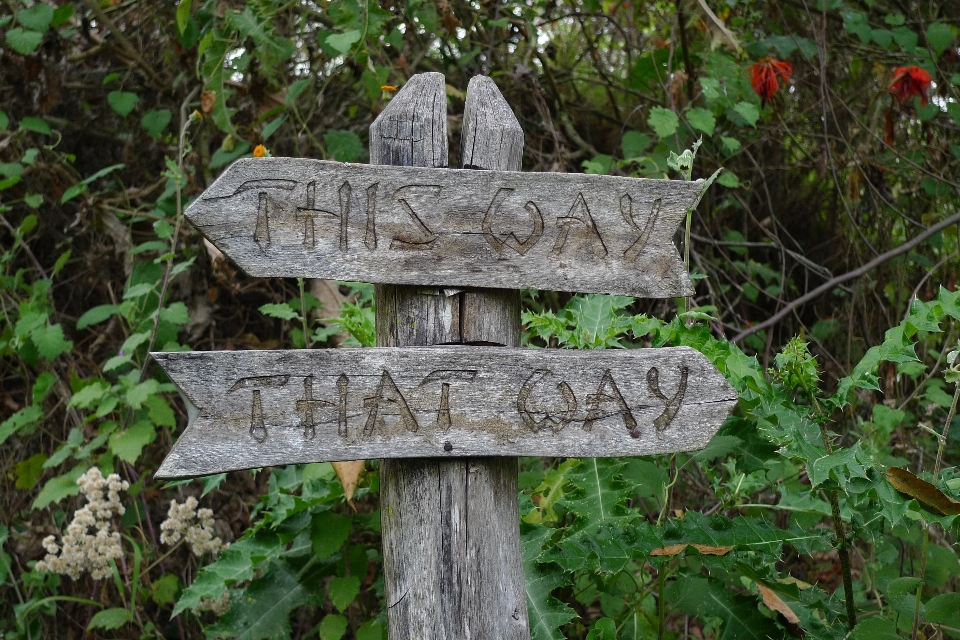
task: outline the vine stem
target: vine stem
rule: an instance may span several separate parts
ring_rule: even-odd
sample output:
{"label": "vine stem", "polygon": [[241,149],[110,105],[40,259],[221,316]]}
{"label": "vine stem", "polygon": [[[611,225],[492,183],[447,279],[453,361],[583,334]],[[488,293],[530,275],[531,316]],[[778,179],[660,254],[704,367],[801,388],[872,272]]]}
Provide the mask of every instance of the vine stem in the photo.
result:
{"label": "vine stem", "polygon": [[[855,628],[857,621],[853,590],[849,550],[851,545],[842,520],[839,503],[839,494],[837,490],[832,490],[828,492],[835,533],[835,537],[841,569],[847,617],[847,625],[850,632]],[[829,434],[823,421],[817,419],[823,443],[828,455],[833,454],[833,448]],[[801,382],[802,386],[813,402],[818,419],[824,417],[824,413],[818,399],[805,382]]]}
{"label": "vine stem", "polygon": [[[175,251],[183,220],[182,184],[185,141],[186,134],[190,124],[190,120],[187,114],[188,105],[194,98],[199,91],[199,87],[195,87],[181,104],[180,113],[181,123],[178,144],[178,175],[176,181],[176,218],[173,233],[170,242],[170,256],[166,262],[159,295],[156,315],[147,350],[148,354],[153,350],[158,332],[160,321],[160,312],[170,283]],[[138,381],[142,382],[150,361],[148,356],[142,364]]]}
{"label": "vine stem", "polygon": [[[960,381],[955,386],[955,390],[951,405],[946,419],[943,431],[939,438],[938,448],[933,475],[933,484],[936,485],[941,468],[943,455],[952,422],[956,414],[958,403],[960,399]],[[920,583],[917,588],[915,599],[915,605],[911,640],[917,640],[919,625],[919,609],[921,604],[923,584],[927,560],[927,553],[929,541],[929,525],[924,521],[924,535],[922,549],[920,576]]]}

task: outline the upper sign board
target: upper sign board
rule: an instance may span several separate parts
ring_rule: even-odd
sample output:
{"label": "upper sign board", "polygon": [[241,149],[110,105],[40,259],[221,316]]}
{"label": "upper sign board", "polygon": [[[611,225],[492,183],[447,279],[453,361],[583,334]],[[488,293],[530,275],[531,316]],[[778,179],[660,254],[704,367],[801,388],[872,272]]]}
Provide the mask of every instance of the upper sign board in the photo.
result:
{"label": "upper sign board", "polygon": [[158,471],[157,477],[186,477],[240,469],[285,464],[375,458],[475,456],[546,456],[600,457],[641,455],[694,450],[704,447],[723,422],[738,397],[734,389],[703,355],[689,347],[588,351],[447,346],[441,347],[156,353],[154,357],[198,411]]}
{"label": "upper sign board", "polygon": [[189,220],[249,275],[261,277],[305,277],[444,287],[528,288],[658,298],[692,295],[693,289],[672,239],[687,210],[695,204],[703,183],[572,174],[443,169],[351,164],[306,159],[266,158],[238,160],[185,211]]}

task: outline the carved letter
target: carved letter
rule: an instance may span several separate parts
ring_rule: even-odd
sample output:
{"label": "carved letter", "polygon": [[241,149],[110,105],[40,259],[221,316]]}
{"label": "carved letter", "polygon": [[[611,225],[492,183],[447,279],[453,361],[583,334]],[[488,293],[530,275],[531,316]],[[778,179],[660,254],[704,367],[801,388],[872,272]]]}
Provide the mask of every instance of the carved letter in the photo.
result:
{"label": "carved letter", "polygon": [[521,256],[526,254],[542,237],[544,227],[542,214],[533,201],[528,201],[525,206],[533,224],[533,229],[527,239],[521,242],[514,233],[510,233],[502,240],[495,236],[492,229],[493,220],[501,205],[514,190],[509,188],[500,188],[495,195],[490,204],[482,222],[482,227],[486,240],[495,251],[502,256],[504,246],[514,249]]}
{"label": "carved letter", "polygon": [[[566,408],[553,415],[549,410],[531,411],[529,403],[535,387],[544,377],[552,373],[548,370],[535,370],[522,386],[517,398],[517,409],[520,414],[523,424],[534,433],[538,432],[548,421],[553,432],[558,433],[570,423],[574,418],[577,407],[576,397],[567,383],[562,381],[556,387],[564,401]],[[533,417],[533,413],[543,413],[545,417],[538,421]]]}
{"label": "carved letter", "polygon": [[255,226],[254,237],[256,243],[260,248],[265,254],[270,245],[269,215],[268,208],[268,200],[266,192],[259,192],[258,209]]}
{"label": "carved letter", "polygon": [[449,406],[450,380],[472,382],[476,378],[477,370],[437,370],[432,372],[422,380],[419,386],[424,386],[432,382],[441,381],[441,395],[437,415],[437,421],[436,425],[439,430],[446,431],[450,429],[452,425],[452,421]]}
{"label": "carved letter", "polygon": [[346,437],[348,433],[347,428],[347,392],[349,379],[345,374],[341,374],[337,380],[337,386],[339,402],[338,411],[338,434],[342,437]]}
{"label": "carved letter", "polygon": [[680,367],[681,376],[677,391],[673,398],[667,398],[661,391],[659,385],[659,372],[656,367],[652,367],[647,374],[647,381],[650,392],[657,397],[667,402],[667,404],[660,416],[655,419],[654,423],[657,433],[660,434],[667,428],[678,412],[685,394],[688,380],[688,367]]}
{"label": "carved letter", "polygon": [[384,370],[374,396],[364,398],[363,406],[371,409],[363,429],[363,435],[369,437],[379,426],[383,435],[389,435],[386,430],[381,426],[383,422],[383,410],[387,409],[388,404],[394,405],[399,412],[400,422],[404,428],[411,432],[417,432],[419,426],[406,401],[393,380],[388,371]]}
{"label": "carved letter", "polygon": [[263,443],[267,437],[267,433],[262,408],[261,393],[259,389],[255,389],[253,393],[250,430],[250,435],[259,443]]}
{"label": "carved letter", "polygon": [[366,189],[367,199],[367,214],[365,235],[364,242],[365,246],[370,250],[376,249],[377,245],[375,216],[376,208],[376,199],[378,187],[378,183],[375,183]]}
{"label": "carved letter", "polygon": [[438,185],[408,185],[398,188],[394,193],[391,199],[399,202],[421,234],[427,237],[420,240],[407,240],[397,237],[393,239],[390,245],[390,249],[431,250],[438,236],[426,226],[407,201],[406,191],[416,189],[425,189],[434,191],[434,196],[439,197],[442,187]]}
{"label": "carved letter", "polygon": [[[583,428],[587,431],[591,430],[595,421],[604,418],[616,415],[621,416],[628,431],[633,438],[639,438],[641,434],[636,421],[630,409],[618,388],[609,370],[606,370],[602,377],[596,393],[587,396],[587,405],[588,413]],[[601,414],[600,406],[605,403],[613,403],[616,407],[616,411]]]}
{"label": "carved letter", "polygon": [[627,263],[635,261],[637,257],[646,245],[652,232],[658,217],[662,203],[662,198],[657,198],[653,203],[650,215],[645,224],[643,230],[640,229],[633,216],[632,205],[632,198],[626,193],[620,200],[620,206],[621,214],[624,219],[639,235],[637,239],[624,253],[624,258]]}
{"label": "carved letter", "polygon": [[[342,252],[348,249],[347,233],[352,189],[349,182],[345,181],[338,190],[340,212],[336,213],[316,208],[315,199],[316,183],[312,181],[307,186],[305,207],[297,207],[295,219],[309,221],[311,240],[310,249],[315,245],[314,219],[318,213],[332,216],[339,221],[339,248]],[[308,247],[307,228],[307,222],[305,222],[304,235],[304,246]]]}
{"label": "carved letter", "polygon": [[272,376],[255,376],[238,379],[226,392],[231,393],[242,389],[253,388],[253,393],[251,414],[250,435],[259,443],[264,442],[267,436],[262,406],[261,391],[259,387],[281,387],[286,385],[289,380],[290,375],[276,375]]}
{"label": "carved letter", "polygon": [[295,214],[295,219],[304,223],[303,233],[304,237],[303,243],[303,247],[308,250],[313,250],[316,246],[315,225],[314,220],[317,214],[315,207],[315,200],[316,182],[312,181],[308,183],[306,191],[306,206],[297,208]]}
{"label": "carved letter", "polygon": [[315,400],[313,397],[313,384],[314,378],[312,374],[304,378],[304,399],[296,402],[296,408],[297,412],[302,414],[302,423],[304,427],[304,439],[311,440],[316,436],[316,425],[313,411],[320,408],[337,406],[334,403],[322,400]]}
{"label": "carved letter", "polygon": [[560,255],[567,240],[572,225],[577,224],[582,226],[585,233],[589,238],[593,246],[593,252],[599,258],[606,258],[607,250],[581,192],[578,195],[567,216],[557,218],[557,222],[560,232],[551,253],[555,257]]}

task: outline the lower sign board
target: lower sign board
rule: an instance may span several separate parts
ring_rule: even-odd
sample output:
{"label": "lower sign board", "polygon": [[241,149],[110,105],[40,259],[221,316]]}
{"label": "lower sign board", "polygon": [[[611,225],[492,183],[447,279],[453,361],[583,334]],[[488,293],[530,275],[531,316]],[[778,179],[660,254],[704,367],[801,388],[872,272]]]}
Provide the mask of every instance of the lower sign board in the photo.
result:
{"label": "lower sign board", "polygon": [[622,350],[580,351],[451,346],[362,349],[154,353],[154,357],[198,411],[156,474],[160,478],[186,477],[275,465],[374,458],[494,456],[613,457],[696,450],[705,447],[737,401],[737,393],[701,353],[687,347]]}

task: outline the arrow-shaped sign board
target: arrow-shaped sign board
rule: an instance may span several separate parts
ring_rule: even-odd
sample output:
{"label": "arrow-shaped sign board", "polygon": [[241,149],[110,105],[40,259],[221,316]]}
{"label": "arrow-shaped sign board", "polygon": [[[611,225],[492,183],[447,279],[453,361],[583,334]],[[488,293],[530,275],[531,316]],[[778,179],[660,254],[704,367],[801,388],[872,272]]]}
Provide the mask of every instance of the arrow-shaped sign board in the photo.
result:
{"label": "arrow-shaped sign board", "polygon": [[237,160],[185,213],[192,223],[248,274],[260,277],[309,277],[383,283],[451,287],[524,288],[617,294],[657,298],[692,295],[693,289],[671,238],[702,189],[703,183],[576,174],[534,173],[360,165],[288,157]]}
{"label": "arrow-shaped sign board", "polygon": [[239,469],[284,464],[376,458],[473,456],[548,456],[601,457],[642,455],[701,449],[708,443],[736,402],[736,392],[702,354],[688,347],[622,350],[584,351],[447,346],[432,348],[400,348],[156,353],[152,355],[198,411],[156,474],[165,478],[197,476]]}

